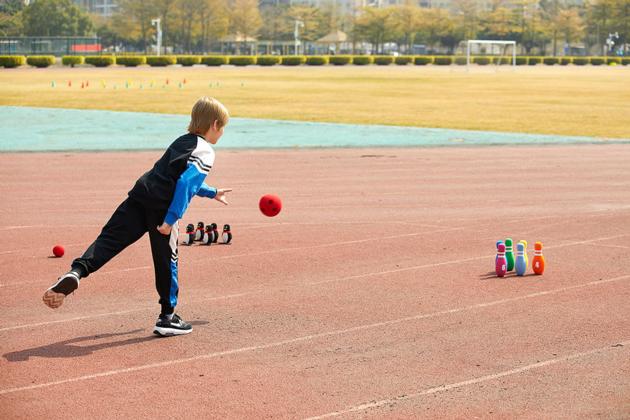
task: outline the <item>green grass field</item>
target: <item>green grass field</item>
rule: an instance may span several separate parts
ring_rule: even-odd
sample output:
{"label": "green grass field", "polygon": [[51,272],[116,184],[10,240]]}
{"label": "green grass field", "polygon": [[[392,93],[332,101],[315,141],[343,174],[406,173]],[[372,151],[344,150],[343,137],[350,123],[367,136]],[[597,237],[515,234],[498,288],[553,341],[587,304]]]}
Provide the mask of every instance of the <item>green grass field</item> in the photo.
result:
{"label": "green grass field", "polygon": [[[544,66],[509,68],[473,68],[469,73],[464,67],[372,66],[360,67],[261,67],[125,68],[66,68],[56,67],[45,69],[21,68],[0,70],[0,105],[12,105],[136,111],[183,114],[188,112],[195,99],[202,95],[214,96],[226,104],[234,117],[243,117],[430,127],[591,136],[610,138],[630,138],[630,67],[574,67]],[[81,82],[90,80],[89,88],[80,89]],[[186,83],[181,89],[177,85],[185,79]],[[168,77],[170,84],[162,88]],[[66,85],[72,79],[72,88]],[[56,87],[50,87],[54,79]],[[128,80],[130,88],[124,86]]]}

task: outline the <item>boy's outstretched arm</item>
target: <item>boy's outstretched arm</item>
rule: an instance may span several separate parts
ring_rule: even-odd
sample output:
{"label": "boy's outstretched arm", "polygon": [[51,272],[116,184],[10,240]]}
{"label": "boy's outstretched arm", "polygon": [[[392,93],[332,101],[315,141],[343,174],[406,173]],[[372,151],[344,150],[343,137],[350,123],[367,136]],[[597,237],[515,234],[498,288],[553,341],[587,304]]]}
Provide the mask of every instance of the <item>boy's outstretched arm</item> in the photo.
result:
{"label": "boy's outstretched arm", "polygon": [[162,225],[158,229],[162,234],[170,234],[170,227],[183,216],[193,196],[198,193],[207,175],[205,168],[201,169],[196,165],[189,163],[187,168],[180,176],[176,184],[174,195]]}
{"label": "boy's outstretched arm", "polygon": [[199,189],[196,194],[199,196],[204,197],[211,198],[215,198],[217,194],[217,188],[209,186],[204,182],[203,181]]}
{"label": "boy's outstretched arm", "polygon": [[222,189],[218,189],[214,187],[211,187],[204,183],[203,182],[197,194],[199,196],[204,197],[213,198],[226,205],[228,204],[227,199],[226,201],[225,193],[233,191],[232,189],[226,188]]}
{"label": "boy's outstretched arm", "polygon": [[198,197],[204,197],[213,198],[217,200],[226,205],[227,205],[227,201],[225,198],[225,194],[233,190],[230,188],[220,188],[218,189],[210,186],[204,182],[201,186],[197,192]]}
{"label": "boy's outstretched arm", "polygon": [[229,189],[218,189],[209,186],[203,182],[207,174],[205,171],[199,171],[197,165],[189,164],[188,168],[182,174],[178,180],[172,202],[162,225],[157,227],[161,234],[169,235],[173,224],[183,216],[193,196],[198,195],[204,197],[213,198],[226,205],[228,204],[224,194],[233,190]]}

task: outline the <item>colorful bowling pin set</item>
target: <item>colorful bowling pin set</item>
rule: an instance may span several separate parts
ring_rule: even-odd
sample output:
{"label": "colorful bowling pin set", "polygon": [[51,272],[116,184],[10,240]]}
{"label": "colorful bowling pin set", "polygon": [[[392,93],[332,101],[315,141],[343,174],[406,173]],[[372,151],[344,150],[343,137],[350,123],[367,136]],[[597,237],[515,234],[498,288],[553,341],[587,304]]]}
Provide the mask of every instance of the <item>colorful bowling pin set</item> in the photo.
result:
{"label": "colorful bowling pin set", "polygon": [[[503,241],[496,241],[497,254],[495,260],[495,272],[498,277],[504,277],[508,272],[515,271],[517,276],[525,276],[529,262],[527,251],[527,241],[523,240],[519,241],[516,245],[516,254],[514,251],[514,244],[512,238],[508,238]],[[542,251],[543,246],[542,242],[535,242],[534,258],[532,260],[532,271],[537,275],[542,275],[545,268],[545,260]]]}

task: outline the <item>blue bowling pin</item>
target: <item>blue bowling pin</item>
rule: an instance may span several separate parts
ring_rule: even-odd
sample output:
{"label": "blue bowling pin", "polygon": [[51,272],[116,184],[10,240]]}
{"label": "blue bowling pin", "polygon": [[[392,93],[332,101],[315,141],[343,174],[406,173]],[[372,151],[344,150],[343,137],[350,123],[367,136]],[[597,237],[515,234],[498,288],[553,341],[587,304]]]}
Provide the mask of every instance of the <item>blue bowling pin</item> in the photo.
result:
{"label": "blue bowling pin", "polygon": [[523,243],[517,243],[517,254],[515,264],[516,273],[518,276],[522,276],[525,274],[527,267],[527,263],[525,259],[525,248]]}

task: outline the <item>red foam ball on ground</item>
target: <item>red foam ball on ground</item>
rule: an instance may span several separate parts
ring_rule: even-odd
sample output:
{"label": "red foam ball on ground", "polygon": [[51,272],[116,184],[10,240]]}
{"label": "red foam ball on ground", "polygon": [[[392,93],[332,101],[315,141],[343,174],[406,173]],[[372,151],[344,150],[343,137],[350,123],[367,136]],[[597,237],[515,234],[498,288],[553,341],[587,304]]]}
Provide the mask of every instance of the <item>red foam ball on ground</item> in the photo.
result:
{"label": "red foam ball on ground", "polygon": [[59,245],[55,245],[52,251],[55,257],[61,257],[65,254],[65,250],[63,246]]}
{"label": "red foam ball on ground", "polygon": [[279,197],[272,194],[268,194],[261,197],[259,203],[259,207],[261,212],[265,215],[269,217],[273,217],[280,213],[282,207],[282,203]]}

